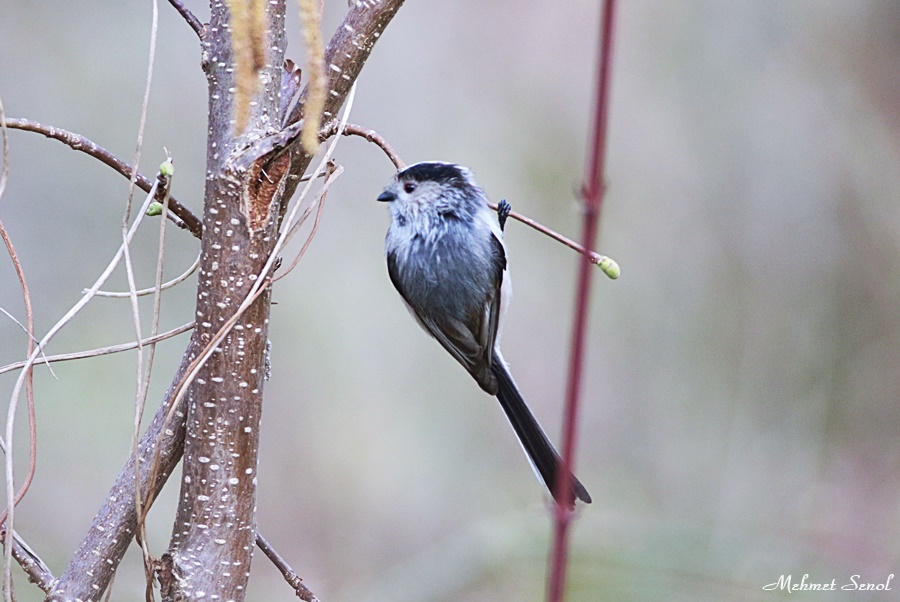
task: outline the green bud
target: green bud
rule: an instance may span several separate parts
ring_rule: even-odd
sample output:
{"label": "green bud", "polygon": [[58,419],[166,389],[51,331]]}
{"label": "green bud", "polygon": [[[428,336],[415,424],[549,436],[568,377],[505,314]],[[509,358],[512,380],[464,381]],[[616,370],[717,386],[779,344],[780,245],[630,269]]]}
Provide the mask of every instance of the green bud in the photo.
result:
{"label": "green bud", "polygon": [[609,257],[603,257],[597,264],[604,273],[611,279],[617,279],[620,275],[620,269],[617,263]]}
{"label": "green bud", "polygon": [[174,172],[174,166],[171,160],[172,159],[168,159],[162,163],[159,168],[159,173],[165,177],[169,177],[173,176]]}
{"label": "green bud", "polygon": [[146,211],[146,215],[151,217],[161,215],[163,211],[163,205],[158,202],[152,202],[148,207]]}

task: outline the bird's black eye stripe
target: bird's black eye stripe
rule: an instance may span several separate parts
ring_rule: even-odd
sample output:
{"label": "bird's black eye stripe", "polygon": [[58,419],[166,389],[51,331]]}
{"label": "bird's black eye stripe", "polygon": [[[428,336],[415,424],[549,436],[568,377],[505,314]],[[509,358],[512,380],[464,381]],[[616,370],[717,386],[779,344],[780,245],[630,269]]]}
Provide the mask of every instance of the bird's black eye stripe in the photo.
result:
{"label": "bird's black eye stripe", "polygon": [[410,194],[415,191],[417,186],[415,182],[406,182],[403,186],[403,190],[408,194]]}

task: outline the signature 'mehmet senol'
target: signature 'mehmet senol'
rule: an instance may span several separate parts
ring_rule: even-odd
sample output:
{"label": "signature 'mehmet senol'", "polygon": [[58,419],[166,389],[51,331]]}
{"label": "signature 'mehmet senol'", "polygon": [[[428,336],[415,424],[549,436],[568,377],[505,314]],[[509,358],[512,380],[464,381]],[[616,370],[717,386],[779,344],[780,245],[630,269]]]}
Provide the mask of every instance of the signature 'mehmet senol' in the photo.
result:
{"label": "signature 'mehmet senol'", "polygon": [[864,581],[859,574],[851,575],[845,583],[838,585],[836,579],[826,582],[814,582],[808,581],[810,575],[805,573],[799,582],[794,582],[793,575],[780,575],[778,581],[763,586],[762,590],[779,590],[791,592],[808,591],[888,591],[892,589],[891,584],[894,574],[889,574],[884,581],[875,583]]}

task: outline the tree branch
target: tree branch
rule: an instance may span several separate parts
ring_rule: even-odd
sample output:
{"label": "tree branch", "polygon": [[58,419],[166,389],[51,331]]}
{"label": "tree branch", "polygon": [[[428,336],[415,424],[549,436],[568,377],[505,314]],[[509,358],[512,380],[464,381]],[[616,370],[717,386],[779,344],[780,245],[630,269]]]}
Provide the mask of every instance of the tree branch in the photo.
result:
{"label": "tree branch", "polygon": [[[33,583],[46,593],[50,592],[55,582],[55,578],[50,570],[40,557],[22,540],[18,533],[13,532],[13,543],[12,556],[24,571],[28,577],[29,581]],[[0,540],[5,540],[7,533],[5,523],[0,528]]]}
{"label": "tree branch", "polygon": [[[598,266],[610,279],[617,279],[620,274],[620,269],[618,265],[615,261],[608,257],[595,252],[524,215],[513,211],[509,211],[508,216],[520,222],[557,241],[575,251],[587,257],[590,263]],[[489,202],[489,207],[497,212],[499,206]]]}
{"label": "tree branch", "polygon": [[306,602],[319,602],[317,597],[302,582],[302,580],[283,558],[259,532],[257,532],[256,539],[256,545],[271,561],[283,576],[288,584],[294,589],[297,596]]}
{"label": "tree branch", "polygon": [[204,32],[204,26],[200,20],[179,0],[169,0],[170,4],[178,11],[190,27],[194,30],[198,37],[202,39]]}
{"label": "tree branch", "polygon": [[[127,343],[84,351],[50,356],[43,356],[35,359],[33,365],[54,363],[56,362],[83,359],[121,352],[137,348],[139,345],[144,346],[156,343],[194,329],[194,323],[192,322],[154,336],[143,339],[140,343],[136,342]],[[28,362],[20,361],[0,367],[0,374],[23,368]]]}
{"label": "tree branch", "polygon": [[[325,50],[326,72],[329,78],[323,116],[326,121],[333,118],[343,104],[352,85],[356,80],[378,39],[403,4],[403,0],[383,0],[379,2],[355,2],[333,36]],[[299,182],[299,178],[306,170],[312,157],[304,153],[296,141],[291,146],[291,177],[287,182],[285,195],[288,199],[292,196]],[[285,122],[288,126],[299,121],[302,117],[306,90],[304,90],[299,101],[290,113]]]}
{"label": "tree branch", "polygon": [[[136,532],[137,518],[135,503],[134,457],[128,459],[107,496],[105,502],[94,518],[90,528],[71,561],[47,598],[47,602],[67,602],[77,599],[96,601],[108,587],[123,556]],[[174,410],[175,420],[168,421],[169,405],[174,386],[170,388],[139,444],[139,458],[142,499],[157,495],[183,455],[186,403],[184,397]],[[179,383],[199,350],[193,336],[172,383]],[[159,457],[159,469],[153,478],[152,464]]]}
{"label": "tree branch", "polygon": [[[127,178],[131,177],[132,167],[115,156],[107,150],[81,135],[63,129],[45,125],[28,119],[7,118],[6,123],[9,128],[32,132],[41,134],[48,138],[60,141],[73,149],[87,154],[99,160]],[[198,239],[202,237],[202,223],[192,212],[170,195],[169,202],[170,218],[176,225],[189,231]],[[153,185],[153,181],[138,173],[135,181],[136,185],[146,192],[150,191]]]}
{"label": "tree branch", "polygon": [[[380,147],[394,165],[397,170],[403,169],[405,165],[389,143],[375,131],[358,125],[348,124],[343,128],[342,136],[357,136],[362,137]],[[320,131],[319,136],[321,141],[326,140],[337,133],[339,125],[337,120],[332,120]]]}
{"label": "tree branch", "polygon": [[[403,0],[385,0],[375,3],[355,2],[328,44],[325,53],[326,72],[329,76],[327,96],[323,114],[326,119],[332,118],[344,101],[351,86],[356,80],[378,39],[403,3]],[[288,123],[293,123],[302,118],[303,103],[299,103],[291,113]]]}

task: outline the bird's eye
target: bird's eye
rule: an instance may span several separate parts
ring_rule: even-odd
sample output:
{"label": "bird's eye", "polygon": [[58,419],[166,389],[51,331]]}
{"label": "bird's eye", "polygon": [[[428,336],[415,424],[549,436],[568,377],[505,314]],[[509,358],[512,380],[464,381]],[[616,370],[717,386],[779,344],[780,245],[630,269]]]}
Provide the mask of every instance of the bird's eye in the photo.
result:
{"label": "bird's eye", "polygon": [[403,186],[403,190],[408,194],[410,194],[415,191],[416,187],[416,183],[412,182],[406,182]]}

